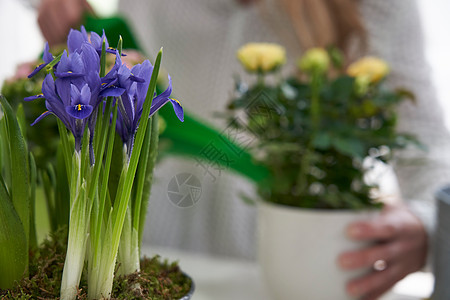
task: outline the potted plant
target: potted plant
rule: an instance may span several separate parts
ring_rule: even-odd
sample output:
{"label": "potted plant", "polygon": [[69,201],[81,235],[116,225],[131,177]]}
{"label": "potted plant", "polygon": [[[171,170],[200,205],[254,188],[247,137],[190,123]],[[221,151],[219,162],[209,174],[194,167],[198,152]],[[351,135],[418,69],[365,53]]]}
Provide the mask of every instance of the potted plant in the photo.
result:
{"label": "potted plant", "polygon": [[[7,246],[0,250],[0,293],[7,298],[46,296],[55,298],[55,288],[61,299],[74,299],[78,296],[91,299],[126,297],[169,299],[178,298],[189,299],[193,289],[190,278],[178,270],[177,266],[168,263],[160,264],[155,260],[140,260],[141,239],[156,157],[159,131],[156,112],[167,103],[172,103],[176,116],[183,122],[183,109],[178,101],[170,97],[172,90],[170,76],[167,89],[158,95],[154,93],[163,51],[158,53],[153,66],[148,60],[131,68],[122,63],[122,42],[120,38],[117,49],[110,48],[105,35],[101,36],[93,32],[89,36],[82,26],[81,31],[71,30],[68,37],[68,50],[55,57],[51,54],[47,43],[44,50],[43,61],[30,75],[47,72],[42,84],[42,93],[24,99],[29,101],[45,98],[46,111],[35,120],[34,125],[50,114],[56,115],[60,137],[56,165],[41,173],[36,168],[33,157],[27,149],[23,111],[20,107],[17,120],[7,100],[1,96],[0,125],[0,204],[1,208],[0,241]],[[38,173],[50,207],[50,219],[57,219],[59,213],[68,208],[67,235],[54,233],[52,242],[45,243],[42,250],[36,248],[36,231],[34,225],[34,207]],[[106,69],[106,55],[113,55],[116,61],[110,70]],[[170,274],[160,282],[156,272],[157,265],[162,274]],[[36,260],[42,261],[44,265],[35,265]],[[153,294],[161,287],[162,293]]]}
{"label": "potted plant", "polygon": [[275,299],[295,299],[300,296],[305,299],[348,299],[345,290],[345,281],[359,274],[341,271],[336,264],[337,254],[366,245],[347,240],[345,230],[350,222],[369,218],[379,213],[381,206],[375,195],[376,186],[365,181],[366,172],[375,161],[388,162],[395,149],[402,148],[415,141],[413,137],[395,132],[396,118],[395,107],[409,93],[401,90],[391,91],[382,84],[389,69],[385,62],[375,57],[366,57],[354,62],[344,69],[342,56],[338,50],[316,48],[308,50],[298,62],[299,74],[286,78],[279,72],[286,59],[284,49],[278,44],[247,44],[237,52],[238,58],[248,72],[256,75],[256,81],[249,86],[241,80],[237,80],[235,97],[228,106],[231,122],[236,130],[245,132],[254,138],[250,147],[256,160],[270,171],[271,177],[258,183],[259,203],[259,257],[267,284]]}

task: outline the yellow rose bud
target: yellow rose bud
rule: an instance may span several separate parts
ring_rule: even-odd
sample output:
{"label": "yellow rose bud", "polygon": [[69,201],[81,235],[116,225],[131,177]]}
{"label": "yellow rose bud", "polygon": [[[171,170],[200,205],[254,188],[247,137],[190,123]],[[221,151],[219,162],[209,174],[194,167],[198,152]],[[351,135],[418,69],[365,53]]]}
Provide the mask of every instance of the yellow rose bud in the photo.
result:
{"label": "yellow rose bud", "polygon": [[384,60],[374,57],[367,56],[351,64],[347,69],[347,75],[358,78],[365,78],[366,81],[373,83],[377,82],[384,78],[389,72],[389,66]]}
{"label": "yellow rose bud", "polygon": [[305,54],[299,59],[298,63],[298,67],[303,71],[309,73],[313,72],[317,72],[322,73],[328,70],[330,62],[330,58],[326,50],[322,48],[312,48],[307,50]]}
{"label": "yellow rose bud", "polygon": [[285,49],[279,45],[275,44],[267,43],[249,43],[240,48],[237,53],[237,57],[246,70],[250,72],[267,72],[272,71],[284,64],[286,60]]}

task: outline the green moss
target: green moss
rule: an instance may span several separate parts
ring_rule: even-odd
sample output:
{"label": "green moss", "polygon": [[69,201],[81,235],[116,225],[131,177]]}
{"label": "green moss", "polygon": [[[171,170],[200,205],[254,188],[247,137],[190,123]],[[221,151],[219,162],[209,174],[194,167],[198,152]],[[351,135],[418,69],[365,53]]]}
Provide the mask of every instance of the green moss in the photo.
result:
{"label": "green moss", "polygon": [[[172,299],[178,299],[187,294],[191,286],[191,280],[181,272],[176,262],[171,263],[166,260],[162,261],[158,255],[152,258],[144,257],[141,261],[141,272],[115,278],[113,286],[112,299],[149,299],[153,300]],[[43,243],[40,248],[35,250],[30,253],[30,275],[19,283],[16,288],[9,290],[0,290],[0,299],[59,299],[60,284],[65,256],[65,239],[66,233],[61,230]],[[78,299],[87,299],[87,281],[83,275],[80,285]]]}

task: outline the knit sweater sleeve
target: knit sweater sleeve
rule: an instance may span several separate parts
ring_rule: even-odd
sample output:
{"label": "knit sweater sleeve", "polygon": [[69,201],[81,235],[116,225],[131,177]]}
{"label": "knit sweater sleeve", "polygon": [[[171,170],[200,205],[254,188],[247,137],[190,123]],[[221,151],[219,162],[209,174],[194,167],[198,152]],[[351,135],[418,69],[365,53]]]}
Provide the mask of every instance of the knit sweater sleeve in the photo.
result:
{"label": "knit sweater sleeve", "polygon": [[389,85],[394,88],[405,88],[415,94],[415,101],[405,101],[399,108],[399,118],[398,127],[399,131],[413,134],[426,147],[425,151],[413,146],[397,153],[394,167],[403,199],[414,214],[421,219],[430,237],[430,246],[435,224],[435,211],[434,194],[436,190],[450,181],[450,135],[445,126],[442,111],[431,80],[430,69],[425,58],[423,29],[418,8],[416,1],[406,0],[388,1],[366,0],[362,6],[362,13],[366,22],[366,26],[369,34],[370,52],[387,60],[392,70],[389,79]]}

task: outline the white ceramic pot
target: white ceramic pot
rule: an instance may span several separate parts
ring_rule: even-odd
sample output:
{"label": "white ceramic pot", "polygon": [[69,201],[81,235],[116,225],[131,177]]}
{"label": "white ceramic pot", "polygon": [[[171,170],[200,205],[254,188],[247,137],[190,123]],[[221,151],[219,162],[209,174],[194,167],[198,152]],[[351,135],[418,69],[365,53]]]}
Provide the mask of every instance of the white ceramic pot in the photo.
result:
{"label": "white ceramic pot", "polygon": [[291,300],[295,299],[316,300],[343,300],[352,299],[345,293],[345,285],[348,280],[369,271],[370,270],[344,271],[337,266],[337,256],[344,251],[366,247],[367,243],[355,242],[348,239],[345,232],[347,225],[354,221],[372,218],[380,212],[376,211],[320,210],[295,208],[262,202],[259,205],[259,258],[265,282],[271,295],[274,300]]}

